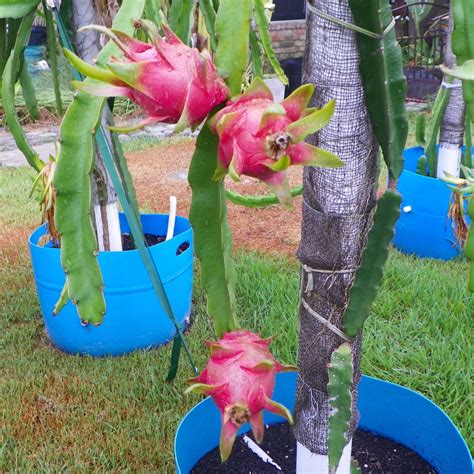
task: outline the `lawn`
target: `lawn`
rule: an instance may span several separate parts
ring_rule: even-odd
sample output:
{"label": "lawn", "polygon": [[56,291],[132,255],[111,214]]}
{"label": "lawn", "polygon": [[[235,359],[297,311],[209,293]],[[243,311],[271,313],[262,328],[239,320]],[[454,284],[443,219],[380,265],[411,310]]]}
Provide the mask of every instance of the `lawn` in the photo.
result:
{"label": "lawn", "polygon": [[[174,472],[172,443],[177,424],[185,412],[199,400],[195,395],[184,396],[185,380],[193,374],[183,358],[177,380],[170,385],[164,381],[170,358],[170,348],[136,353],[124,357],[96,359],[62,354],[48,343],[38,305],[26,242],[28,233],[38,222],[37,204],[28,199],[32,173],[28,170],[0,169],[0,312],[1,324],[0,365],[1,391],[0,396],[1,426],[0,471],[38,472],[79,471],[136,471]],[[470,355],[474,298],[466,292],[467,265],[462,260],[446,263],[411,258],[392,250],[378,297],[364,331],[364,352],[362,366],[365,373],[405,385],[430,397],[450,415],[468,441],[473,442],[470,421],[474,418],[472,398],[472,359]],[[238,250],[237,255],[239,317],[242,325],[265,336],[277,335],[273,348],[282,362],[294,364],[297,344],[298,264],[293,257]],[[204,366],[207,352],[202,341],[212,338],[212,329],[205,315],[205,302],[197,278],[194,296],[195,322],[186,337],[199,368]]]}

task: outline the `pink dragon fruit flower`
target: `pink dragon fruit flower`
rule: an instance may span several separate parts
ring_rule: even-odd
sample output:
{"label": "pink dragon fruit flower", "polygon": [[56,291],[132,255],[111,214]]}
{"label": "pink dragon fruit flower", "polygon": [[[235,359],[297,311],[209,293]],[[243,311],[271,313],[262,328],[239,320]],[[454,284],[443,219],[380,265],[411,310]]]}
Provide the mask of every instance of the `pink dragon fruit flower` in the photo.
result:
{"label": "pink dragon fruit flower", "polygon": [[270,398],[274,389],[276,373],[280,372],[298,370],[292,366],[283,366],[274,359],[268,347],[272,339],[261,339],[257,334],[243,330],[237,330],[225,334],[219,342],[207,343],[212,353],[206,367],[198,377],[190,380],[193,385],[187,389],[187,393],[191,392],[210,395],[222,415],[222,428],[220,440],[220,454],[223,462],[229,457],[239,428],[246,422],[250,423],[256,441],[260,443],[263,438],[264,430],[262,410],[266,409],[285,418],[292,424],[292,416],[288,409]]}
{"label": "pink dragon fruit flower", "polygon": [[261,79],[257,77],[244,94],[231,99],[209,122],[211,129],[219,136],[218,163],[215,179],[220,181],[227,172],[237,182],[242,174],[257,178],[269,185],[275,193],[282,204],[292,207],[292,200],[285,170],[291,165],[300,165],[326,167],[339,167],[344,164],[338,157],[327,151],[303,142],[306,136],[315,132],[325,126],[333,115],[335,104],[332,100],[321,109],[307,108],[315,87],[311,84],[302,85],[280,104],[274,104],[271,92]]}
{"label": "pink dragon fruit flower", "polygon": [[[114,129],[123,132],[135,130],[153,122],[163,122],[177,125],[174,131],[179,132],[188,126],[195,127],[201,123],[212,109],[228,98],[228,88],[218,74],[216,67],[207,52],[201,52],[184,44],[167,26],[163,24],[164,38],[148,29],[153,39],[153,44],[142,42],[120,31],[97,26],[90,27],[109,35],[123,53],[122,58],[113,58],[111,62],[101,67],[94,67],[83,61],[68,50],[64,51],[73,66],[83,74],[100,82],[73,82],[75,87],[93,95],[109,97],[116,96],[127,97],[140,106],[147,114],[148,118],[136,126],[125,129]],[[146,21],[139,21],[139,25],[146,28]]]}

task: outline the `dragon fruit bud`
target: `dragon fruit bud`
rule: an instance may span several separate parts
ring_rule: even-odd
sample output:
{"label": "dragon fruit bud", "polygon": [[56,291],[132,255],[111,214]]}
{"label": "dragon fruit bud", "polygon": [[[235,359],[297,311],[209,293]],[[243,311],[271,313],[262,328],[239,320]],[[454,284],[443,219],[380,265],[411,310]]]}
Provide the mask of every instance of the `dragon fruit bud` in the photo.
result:
{"label": "dragon fruit bud", "polygon": [[271,399],[275,383],[275,373],[297,369],[291,366],[283,366],[276,361],[269,350],[270,339],[262,339],[256,334],[249,331],[239,330],[226,333],[220,341],[208,344],[211,354],[206,367],[198,377],[188,381],[193,384],[185,391],[210,395],[222,415],[222,428],[220,440],[220,448],[221,458],[223,462],[229,457],[239,428],[246,423],[250,423],[256,441],[260,443],[263,439],[264,429],[262,411],[265,409],[282,416],[292,423],[292,417],[287,408]]}
{"label": "dragon fruit bud", "polygon": [[325,126],[333,115],[335,104],[332,100],[321,109],[307,108],[315,87],[311,84],[302,85],[280,104],[275,104],[270,90],[260,78],[256,78],[244,94],[231,99],[210,121],[211,128],[219,137],[218,168],[214,179],[222,179],[227,172],[233,179],[238,180],[241,175],[247,175],[260,179],[271,187],[283,205],[291,207],[292,200],[285,170],[292,165],[304,165],[326,167],[338,167],[343,165],[342,161],[332,153],[303,142],[306,137]]}
{"label": "dragon fruit bud", "polygon": [[227,99],[228,90],[224,82],[220,77],[210,56],[205,52],[201,52],[184,44],[166,25],[162,26],[165,37],[158,36],[157,31],[149,31],[153,36],[153,44],[142,42],[120,31],[96,26],[92,27],[108,35],[123,53],[120,58],[113,58],[108,64],[96,66],[89,65],[69,51],[64,52],[76,70],[97,81],[91,82],[73,82],[75,87],[91,94],[105,97],[120,96],[128,97],[142,108],[149,117],[137,126],[124,129],[114,129],[123,132],[135,130],[153,122],[163,122],[177,125],[174,131],[179,132],[188,126],[194,127],[200,124],[212,109]]}

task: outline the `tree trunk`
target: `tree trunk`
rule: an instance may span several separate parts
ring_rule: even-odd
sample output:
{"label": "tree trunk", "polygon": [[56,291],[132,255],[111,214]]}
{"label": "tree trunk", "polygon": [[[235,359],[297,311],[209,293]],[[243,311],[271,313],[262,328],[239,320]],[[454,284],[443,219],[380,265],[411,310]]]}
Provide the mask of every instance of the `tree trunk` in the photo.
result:
{"label": "tree trunk", "polygon": [[[312,138],[311,142],[338,155],[346,163],[342,169],[305,168],[302,234],[298,257],[303,265],[301,282],[300,341],[298,359],[299,372],[295,413],[295,435],[298,442],[297,472],[328,472],[327,446],[329,405],[327,391],[328,375],[327,366],[334,350],[344,342],[309,312],[316,313],[342,329],[342,317],[348,301],[348,296],[372,220],[372,212],[376,201],[375,188],[378,151],[378,144],[373,134],[364,99],[364,94],[359,72],[359,56],[354,32],[322,18],[309,11],[307,26],[307,41],[304,70],[304,80],[315,84],[314,106],[320,107],[331,99],[336,99],[335,115],[327,126]],[[360,361],[361,335],[351,344],[354,356],[353,409],[345,456],[337,473],[349,472],[350,444],[358,419],[356,407],[357,387],[360,377]],[[312,0],[312,4],[318,9],[347,22],[354,22],[347,0]]]}
{"label": "tree trunk", "polygon": [[[121,232],[119,223],[116,193],[111,183],[111,179],[99,154],[96,150],[95,170],[93,174],[93,210],[95,218],[95,226],[100,251],[107,250],[118,251],[122,250]],[[84,26],[98,23],[93,0],[72,0],[72,25],[74,33],[74,40],[79,56],[89,63],[93,63],[101,49],[100,35],[96,30],[77,31]],[[102,119],[102,123],[107,124],[109,111],[105,110]],[[110,136],[107,132],[106,137],[112,144]]]}
{"label": "tree trunk", "polygon": [[[440,145],[438,155],[437,178],[445,178],[445,171],[459,178],[460,172],[460,165],[462,154],[462,147],[464,139],[465,106],[462,89],[462,80],[456,79],[447,87],[451,87],[451,94],[442,121],[440,131]],[[451,69],[455,64],[456,60],[451,47],[451,36],[453,29],[453,18],[451,13],[449,20],[449,25],[448,38],[444,58],[444,64]],[[443,78],[446,82],[447,77]]]}

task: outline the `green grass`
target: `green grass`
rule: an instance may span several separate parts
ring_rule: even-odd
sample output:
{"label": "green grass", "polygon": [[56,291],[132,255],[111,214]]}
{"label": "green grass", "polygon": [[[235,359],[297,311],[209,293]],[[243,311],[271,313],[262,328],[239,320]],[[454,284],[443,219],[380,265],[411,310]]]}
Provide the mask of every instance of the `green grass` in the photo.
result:
{"label": "green grass", "polygon": [[[26,170],[0,169],[0,316],[1,320],[0,367],[0,399],[1,425],[0,471],[38,472],[79,471],[151,471],[163,473],[174,472],[172,444],[176,428],[184,413],[199,400],[194,396],[184,396],[185,379],[193,375],[183,358],[177,380],[172,385],[164,382],[170,358],[170,348],[136,353],[122,357],[96,359],[63,354],[50,345],[44,331],[25,239],[19,239],[18,228],[33,228],[38,219],[36,203],[28,200],[32,172]],[[460,428],[466,439],[473,442],[470,423],[473,418],[471,341],[474,300],[465,289],[467,266],[462,260],[446,263],[410,258],[392,250],[378,297],[364,331],[364,351],[362,366],[365,373],[403,384],[428,396],[443,408]],[[277,335],[272,348],[283,363],[294,363],[297,345],[298,264],[294,259],[240,252],[237,257],[239,315],[242,325],[265,336]],[[205,304],[200,285],[196,284],[194,296],[195,321],[187,337],[198,367],[203,368],[207,353],[202,341],[212,338],[212,328],[205,314]]]}
{"label": "green grass", "polygon": [[164,145],[170,145],[189,142],[193,141],[193,138],[188,136],[178,136],[174,136],[162,138],[153,136],[131,136],[128,141],[122,140],[122,145],[123,151],[127,153],[141,151],[155,146]]}

